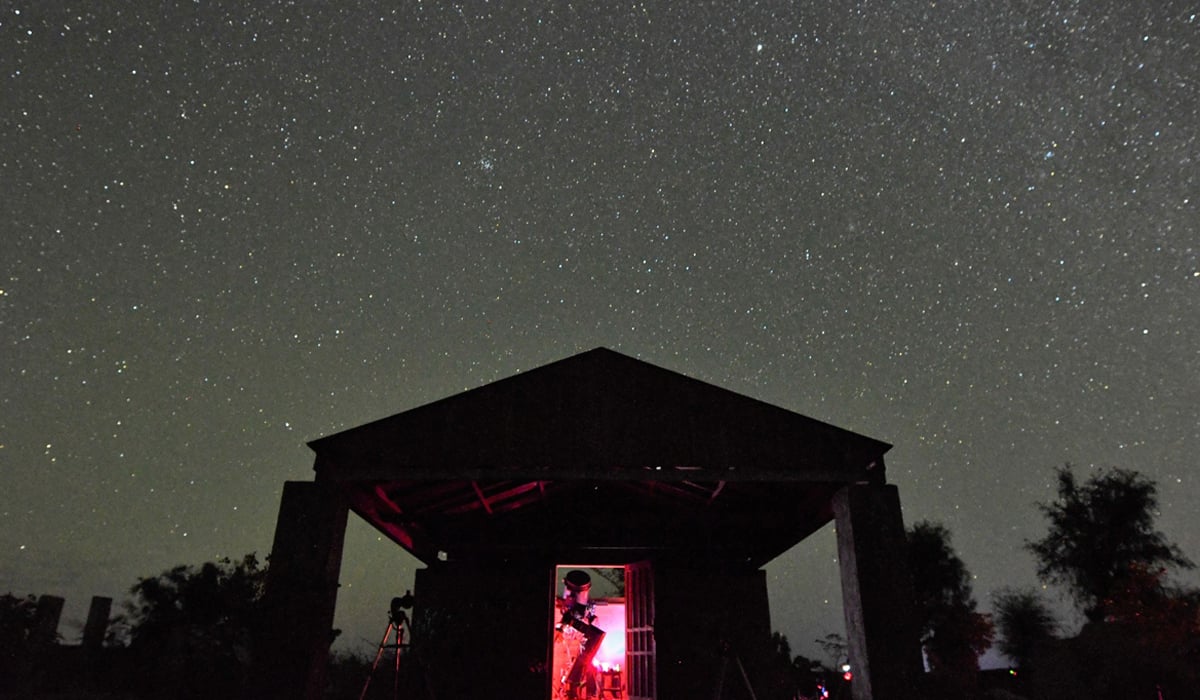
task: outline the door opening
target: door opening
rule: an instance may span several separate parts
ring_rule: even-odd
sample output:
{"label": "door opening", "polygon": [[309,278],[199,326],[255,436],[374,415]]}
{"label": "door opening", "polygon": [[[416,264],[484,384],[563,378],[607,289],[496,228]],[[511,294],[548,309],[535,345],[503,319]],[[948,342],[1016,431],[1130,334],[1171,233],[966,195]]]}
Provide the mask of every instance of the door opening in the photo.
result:
{"label": "door opening", "polygon": [[626,698],[626,634],[625,567],[572,566],[560,565],[556,568],[556,586],[551,612],[554,622],[552,648],[551,700],[589,700],[607,698]]}

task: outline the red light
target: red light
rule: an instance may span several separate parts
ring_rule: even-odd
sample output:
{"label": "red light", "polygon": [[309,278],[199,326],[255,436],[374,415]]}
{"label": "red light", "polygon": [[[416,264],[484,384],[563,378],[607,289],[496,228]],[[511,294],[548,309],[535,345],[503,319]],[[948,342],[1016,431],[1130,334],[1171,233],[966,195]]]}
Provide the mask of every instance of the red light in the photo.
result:
{"label": "red light", "polygon": [[843,679],[848,682],[852,681],[853,675],[852,671],[847,671],[843,673]]}

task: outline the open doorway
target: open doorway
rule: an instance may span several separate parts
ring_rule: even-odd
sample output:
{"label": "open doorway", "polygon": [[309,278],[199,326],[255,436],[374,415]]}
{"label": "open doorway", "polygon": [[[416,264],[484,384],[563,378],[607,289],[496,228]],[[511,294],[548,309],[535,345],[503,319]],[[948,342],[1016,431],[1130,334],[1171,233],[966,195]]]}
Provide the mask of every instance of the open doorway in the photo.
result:
{"label": "open doorway", "polygon": [[589,700],[606,698],[627,699],[626,626],[626,568],[578,565],[558,565],[556,569],[556,583],[551,613],[554,622],[551,653],[552,665],[550,700]]}

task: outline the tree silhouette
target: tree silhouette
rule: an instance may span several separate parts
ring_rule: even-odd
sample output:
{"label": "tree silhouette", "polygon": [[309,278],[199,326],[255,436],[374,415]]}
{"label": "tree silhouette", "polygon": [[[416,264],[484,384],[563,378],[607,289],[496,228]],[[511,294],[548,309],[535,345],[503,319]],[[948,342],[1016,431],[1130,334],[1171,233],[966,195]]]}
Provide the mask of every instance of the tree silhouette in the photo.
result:
{"label": "tree silhouette", "polygon": [[818,662],[807,658],[802,655],[793,655],[791,645],[786,635],[777,631],[772,633],[767,662],[759,667],[759,675],[755,679],[756,696],[765,700],[791,700],[797,696],[806,698],[817,696],[818,683],[825,677],[835,675],[833,671],[826,669]]}
{"label": "tree silhouette", "polygon": [[232,697],[242,688],[259,619],[259,610],[266,570],[260,567],[255,555],[250,553],[237,562],[226,558],[197,567],[180,565],[153,577],[141,578],[131,589],[132,598],[126,605],[127,612],[121,623],[127,626],[130,651],[140,660],[148,693],[166,693],[174,697]]}
{"label": "tree silhouette", "polygon": [[847,659],[848,649],[848,644],[843,635],[836,633],[828,633],[825,637],[815,640],[830,661],[829,668],[835,668],[843,661]]}
{"label": "tree silhouette", "polygon": [[977,604],[973,596],[969,573],[951,546],[949,531],[942,525],[925,521],[912,525],[907,534],[911,567],[913,572],[918,614],[921,622],[922,643],[931,668],[948,691],[962,691],[973,683],[978,670],[978,658],[989,647],[993,637],[993,627],[988,617],[976,611]]}
{"label": "tree silhouette", "polygon": [[1013,660],[1024,672],[1034,665],[1038,645],[1054,638],[1059,626],[1054,616],[1040,596],[1034,590],[1005,588],[993,593],[994,620],[1001,638],[998,644],[1000,651]]}
{"label": "tree silhouette", "polygon": [[1025,543],[1036,558],[1039,576],[1044,581],[1064,586],[1090,621],[1098,621],[1104,618],[1106,602],[1120,592],[1133,571],[1173,566],[1190,569],[1193,563],[1153,525],[1158,503],[1156,485],[1135,471],[1112,468],[1092,476],[1084,484],[1079,484],[1069,464],[1057,470],[1057,499],[1050,503],[1041,503],[1037,505],[1049,521],[1049,531],[1043,539]]}
{"label": "tree silhouette", "polygon": [[8,691],[16,688],[16,681],[28,671],[27,665],[30,660],[30,637],[36,613],[36,598],[32,595],[22,598],[9,594],[0,595],[0,691]]}
{"label": "tree silhouette", "polygon": [[35,617],[37,601],[35,596],[31,595],[21,598],[8,593],[0,596],[0,648],[5,651],[23,646],[27,643]]}

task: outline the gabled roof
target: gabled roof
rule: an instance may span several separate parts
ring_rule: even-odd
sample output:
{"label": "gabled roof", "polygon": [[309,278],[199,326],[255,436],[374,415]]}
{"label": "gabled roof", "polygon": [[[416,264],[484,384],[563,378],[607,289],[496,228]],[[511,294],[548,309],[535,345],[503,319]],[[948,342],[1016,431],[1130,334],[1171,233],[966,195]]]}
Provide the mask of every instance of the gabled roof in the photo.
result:
{"label": "gabled roof", "polygon": [[647,479],[692,479],[702,476],[730,480],[780,480],[849,482],[866,480],[890,445],[606,349],[598,348],[523,373],[308,443],[317,455],[318,477],[338,480],[372,478],[470,478],[512,476],[544,478]]}
{"label": "gabled roof", "polygon": [[890,445],[600,347],[451,397],[311,442],[318,480],[340,484],[356,513],[428,564],[445,556],[482,561],[529,557],[597,563],[620,563],[650,557],[761,566],[832,519],[831,497],[844,483],[884,482],[883,455]]}

